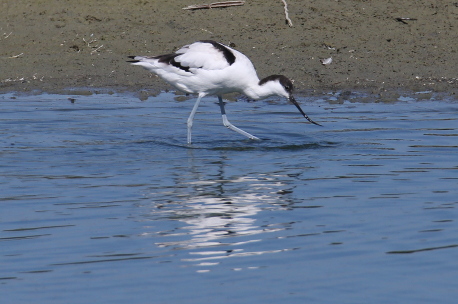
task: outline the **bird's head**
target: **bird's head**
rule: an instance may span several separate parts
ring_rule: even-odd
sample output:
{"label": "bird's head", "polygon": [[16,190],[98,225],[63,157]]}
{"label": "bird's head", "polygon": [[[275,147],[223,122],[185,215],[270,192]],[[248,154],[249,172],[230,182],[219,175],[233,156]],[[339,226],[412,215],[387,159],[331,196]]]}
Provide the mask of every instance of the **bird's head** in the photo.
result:
{"label": "bird's head", "polygon": [[269,96],[270,95],[278,95],[287,98],[290,102],[294,104],[303,116],[310,122],[316,125],[321,125],[315,122],[309,118],[301,108],[297,101],[295,99],[293,95],[293,91],[294,89],[292,81],[286,77],[282,75],[272,75],[260,80],[259,85],[260,86],[264,87],[266,91],[270,92]]}
{"label": "bird's head", "polygon": [[263,87],[265,91],[271,93],[268,95],[275,95],[282,96],[288,98],[292,95],[294,87],[292,82],[286,77],[282,75],[271,75],[259,81],[259,86]]}

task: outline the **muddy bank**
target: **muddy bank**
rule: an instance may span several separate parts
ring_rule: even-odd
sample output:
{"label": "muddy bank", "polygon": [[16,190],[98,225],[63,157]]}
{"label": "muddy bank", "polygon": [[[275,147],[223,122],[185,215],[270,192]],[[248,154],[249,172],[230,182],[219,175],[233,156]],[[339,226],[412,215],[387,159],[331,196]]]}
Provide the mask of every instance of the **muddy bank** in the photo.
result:
{"label": "muddy bank", "polygon": [[[285,21],[281,0],[247,0],[244,6],[206,10],[188,11],[181,8],[198,3],[207,3],[212,1],[179,0],[167,1],[127,0],[75,1],[70,0],[46,1],[4,0],[0,6],[0,92],[61,92],[75,87],[83,90],[142,91],[149,95],[170,87],[145,71],[125,63],[127,55],[150,55],[166,53],[195,40],[210,39],[233,45],[252,59],[260,77],[280,73],[292,78],[298,91],[319,93],[337,90],[363,90],[377,94],[388,94],[392,91],[429,91],[456,94],[458,90],[458,0],[416,1],[404,0],[388,1],[334,0],[288,1],[290,17],[294,26],[289,28]],[[320,59],[333,58],[330,65],[322,65]]]}

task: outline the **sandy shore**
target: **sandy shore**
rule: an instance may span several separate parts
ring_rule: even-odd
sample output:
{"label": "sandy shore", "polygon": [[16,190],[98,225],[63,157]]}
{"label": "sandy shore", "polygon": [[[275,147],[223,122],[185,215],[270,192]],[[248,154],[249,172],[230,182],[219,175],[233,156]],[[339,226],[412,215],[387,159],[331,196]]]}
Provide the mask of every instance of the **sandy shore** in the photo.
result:
{"label": "sandy shore", "polygon": [[[257,68],[260,78],[272,74],[283,74],[293,79],[298,92],[318,92],[363,90],[381,95],[394,91],[428,91],[458,94],[458,0],[410,1],[312,0],[308,1],[288,0],[289,14],[294,26],[290,27],[286,24],[282,1],[249,0],[242,6],[191,11],[181,8],[198,3],[208,3],[212,1],[188,0],[156,1],[151,0],[47,1],[4,0],[0,6],[0,92],[46,92],[57,93],[76,88],[82,91],[142,91],[151,94],[170,87],[144,70],[127,64],[125,60],[127,55],[152,55],[170,52],[185,44],[202,39],[212,39],[233,46],[250,57]],[[333,58],[330,65],[322,65],[320,59]]]}

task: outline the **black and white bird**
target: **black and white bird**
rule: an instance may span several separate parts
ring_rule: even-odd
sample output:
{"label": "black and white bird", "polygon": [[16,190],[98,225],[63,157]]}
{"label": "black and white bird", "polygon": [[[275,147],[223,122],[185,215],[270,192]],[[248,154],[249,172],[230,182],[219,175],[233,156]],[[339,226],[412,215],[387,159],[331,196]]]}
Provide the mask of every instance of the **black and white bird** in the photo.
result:
{"label": "black and white bird", "polygon": [[222,94],[237,92],[241,93],[252,99],[258,100],[274,95],[283,96],[293,103],[304,117],[313,124],[320,125],[309,118],[304,112],[293,96],[293,84],[288,78],[282,75],[272,75],[260,80],[252,63],[245,55],[223,44],[210,40],[202,40],[182,47],[174,53],[156,56],[128,56],[134,60],[128,61],[134,65],[138,65],[157,75],[165,81],[181,91],[188,93],[197,93],[198,97],[187,121],[187,142],[191,144],[191,131],[194,117],[202,97],[215,94],[218,98],[224,126],[241,134],[251,139],[260,139],[236,127],[227,120]]}

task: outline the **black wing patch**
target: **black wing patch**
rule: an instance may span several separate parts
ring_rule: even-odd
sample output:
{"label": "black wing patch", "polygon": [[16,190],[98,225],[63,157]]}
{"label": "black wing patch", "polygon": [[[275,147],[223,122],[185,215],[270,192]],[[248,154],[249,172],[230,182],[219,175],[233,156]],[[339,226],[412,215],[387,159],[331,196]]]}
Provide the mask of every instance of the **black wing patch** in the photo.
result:
{"label": "black wing patch", "polygon": [[157,59],[158,59],[158,61],[162,63],[166,63],[178,68],[187,72],[189,72],[190,67],[184,66],[183,66],[178,62],[175,59],[176,57],[182,55],[180,54],[172,53],[174,54],[170,54],[160,55],[152,58]]}
{"label": "black wing patch", "polygon": [[[159,62],[168,64],[183,70],[187,72],[191,72],[189,70],[190,68],[186,66],[182,66],[179,62],[175,61],[175,57],[176,57],[182,54],[178,54],[174,53],[175,54],[158,55],[160,56],[150,57],[146,57],[144,58],[153,59],[157,59]],[[130,60],[126,62],[132,63],[136,63],[141,61],[139,60],[135,60],[135,58],[137,56],[128,56],[128,58],[134,59],[134,60]]]}
{"label": "black wing patch", "polygon": [[223,53],[223,55],[228,63],[231,65],[235,62],[235,56],[230,49],[229,49],[225,46],[215,41],[211,40],[202,40],[198,42],[206,43],[210,43],[215,48],[219,51]]}

